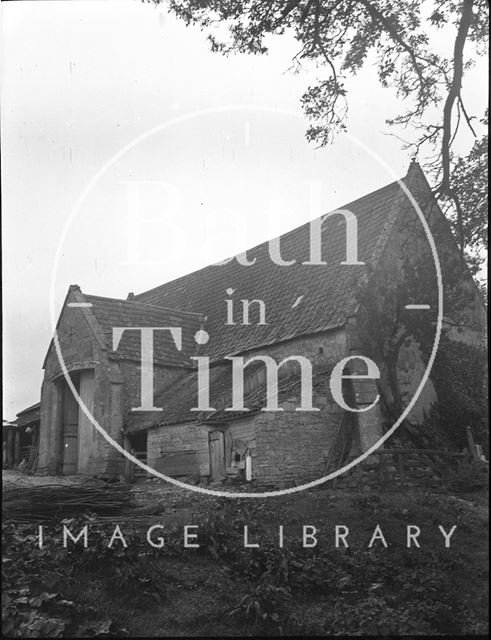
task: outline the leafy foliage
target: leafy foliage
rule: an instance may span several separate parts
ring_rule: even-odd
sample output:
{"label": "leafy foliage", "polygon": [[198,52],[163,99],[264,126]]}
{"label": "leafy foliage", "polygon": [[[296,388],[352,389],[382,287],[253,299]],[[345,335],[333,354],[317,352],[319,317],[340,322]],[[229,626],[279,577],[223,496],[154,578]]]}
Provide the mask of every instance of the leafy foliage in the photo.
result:
{"label": "leafy foliage", "polygon": [[[475,141],[474,145],[467,156],[456,158],[453,169],[453,182],[462,210],[461,221],[457,216],[451,202],[446,202],[446,210],[457,236],[461,233],[466,239],[467,262],[474,272],[482,262],[488,249],[488,193],[487,189],[488,177],[488,135],[486,134]],[[487,116],[482,122],[487,125]],[[463,225],[460,231],[459,224]]]}
{"label": "leafy foliage", "polygon": [[467,447],[466,428],[470,426],[478,443],[487,443],[489,426],[487,422],[488,406],[487,382],[486,378],[487,364],[487,354],[484,348],[479,348],[460,342],[455,342],[444,338],[441,342],[434,365],[432,378],[439,398],[438,409],[438,419],[457,447],[461,449]]}
{"label": "leafy foliage", "polygon": [[[485,633],[487,598],[484,588],[488,568],[475,557],[475,546],[454,546],[452,552],[434,544],[423,544],[421,549],[406,549],[403,543],[385,549],[354,545],[337,549],[330,543],[304,549],[297,538],[288,539],[283,549],[271,536],[265,518],[272,515],[290,531],[296,524],[285,509],[290,500],[280,502],[228,500],[217,500],[213,509],[192,514],[189,520],[199,525],[199,550],[184,550],[171,528],[166,533],[166,554],[147,545],[144,530],[135,530],[130,536],[125,532],[128,548],[118,544],[106,547],[114,525],[107,527],[94,519],[89,519],[91,533],[87,550],[75,543],[66,549],[52,542],[40,550],[31,525],[3,525],[4,634],[13,637],[119,637],[130,634],[116,613],[126,609],[132,618],[142,612],[152,620],[157,610],[175,607],[171,592],[182,593],[195,604],[196,577],[187,583],[184,572],[176,568],[175,584],[165,567],[203,564],[204,573],[216,574],[218,593],[212,595],[213,581],[203,583],[203,596],[207,601],[223,595],[225,576],[234,587],[218,618],[236,626],[224,628],[235,632],[274,635],[399,635]],[[409,499],[393,496],[389,505],[382,495],[360,494],[351,495],[342,510],[347,522],[355,512],[361,522],[381,522],[388,540],[404,522],[456,522],[470,540],[483,529],[483,517],[464,500],[428,493]],[[315,517],[325,532],[332,527],[332,516],[325,513],[327,492],[318,503],[323,512]],[[261,541],[259,548],[243,549],[243,524]],[[66,521],[72,531],[78,531],[89,520],[82,518]],[[60,523],[46,534],[46,538],[59,535]],[[190,629],[178,627],[180,634]]]}
{"label": "leafy foliage", "polygon": [[[406,0],[395,3],[390,0],[242,0],[166,0],[170,10],[187,24],[196,24],[207,31],[212,50],[226,55],[232,52],[266,54],[271,37],[289,33],[299,42],[299,50],[293,60],[292,69],[299,70],[304,63],[315,65],[319,72],[318,82],[306,90],[301,101],[310,123],[306,138],[323,146],[331,141],[337,132],[346,129],[347,111],[347,78],[355,76],[364,65],[376,68],[380,85],[393,89],[407,110],[388,120],[388,124],[413,129],[413,140],[402,141],[417,154],[422,148],[429,154],[427,166],[436,184],[436,193],[452,207],[451,217],[457,220],[456,230],[462,252],[465,244],[472,249],[480,236],[480,221],[473,225],[474,215],[462,195],[461,170],[466,168],[458,161],[453,172],[452,146],[461,125],[465,123],[475,137],[474,116],[468,114],[462,96],[462,86],[466,70],[472,65],[471,45],[475,56],[486,54],[488,3],[483,0],[448,1],[444,0]],[[432,41],[438,30],[444,30],[453,46],[452,58],[445,58]],[[148,0],[157,4],[165,0]],[[473,154],[480,153],[480,146]]]}
{"label": "leafy foliage", "polygon": [[253,635],[259,625],[263,633],[269,632],[283,634],[283,627],[289,618],[289,609],[291,605],[292,597],[291,593],[286,588],[277,586],[267,582],[263,582],[255,587],[254,591],[250,594],[243,597],[235,608],[229,613],[243,619],[247,622],[252,619],[253,623],[249,635]]}
{"label": "leafy foliage", "polygon": [[450,489],[454,491],[463,492],[473,492],[481,490],[488,486],[489,482],[489,464],[486,462],[468,461],[459,465],[456,470],[452,470],[447,476],[447,482]]}
{"label": "leafy foliage", "polygon": [[[297,544],[281,549],[271,540],[262,540],[260,548],[246,550],[242,547],[238,526],[243,517],[243,509],[229,504],[220,515],[206,517],[206,540],[215,540],[213,545],[202,550],[224,560],[234,577],[251,580],[254,588],[228,612],[249,624],[249,634],[274,634],[373,635],[458,634],[467,628],[472,618],[474,633],[485,633],[485,623],[481,621],[479,611],[485,606],[486,594],[479,598],[463,597],[457,580],[452,580],[452,576],[465,575],[469,570],[469,558],[456,549],[450,555],[447,550],[409,549],[324,548],[306,549]],[[360,510],[381,515],[385,507],[379,496],[354,495],[352,499]],[[474,528],[483,526],[456,502],[449,506],[453,518]],[[261,505],[247,511],[247,523],[257,530],[261,515]],[[321,600],[323,606],[314,612],[304,604]],[[233,523],[227,534],[227,546],[222,546],[225,522]],[[417,518],[417,514],[401,509],[402,518]],[[481,578],[485,579],[486,570],[483,566]]]}
{"label": "leafy foliage", "polygon": [[2,622],[3,634],[8,637],[65,637],[70,635],[79,637],[102,636],[123,636],[127,632],[108,618],[94,620],[94,609],[81,603],[67,595],[75,581],[73,565],[65,564],[61,553],[37,549],[34,537],[30,532],[30,526],[16,527],[12,525],[3,525],[3,552],[2,575],[3,588],[2,597]]}
{"label": "leafy foliage", "polygon": [[[429,363],[436,335],[438,301],[438,286],[435,266],[425,234],[412,207],[403,203],[394,221],[385,249],[385,257],[374,266],[368,265],[366,282],[361,283],[358,293],[358,328],[363,350],[376,362],[380,370],[379,390],[383,409],[389,426],[398,418],[407,404],[400,382],[400,353],[405,346],[418,351],[423,363]],[[451,234],[436,206],[433,197],[425,199],[416,182],[412,181],[409,186],[422,203],[424,214],[437,244],[441,274],[444,321],[431,376],[438,400],[424,425],[424,435],[406,421],[402,430],[396,435],[424,448],[420,435],[437,447],[441,446],[462,449],[466,446],[465,428],[471,426],[479,443],[487,441],[487,413],[486,354],[484,349],[467,343],[468,339],[484,334],[485,315],[479,292],[466,266],[462,266]],[[431,307],[426,316],[405,308],[408,303],[419,303],[423,301]]]}
{"label": "leafy foliage", "polygon": [[[129,604],[143,610],[165,598],[166,582],[161,566],[155,562],[155,548],[142,544],[129,545],[126,549],[120,544],[108,549],[109,536],[107,531],[94,520],[89,519],[94,535],[94,541],[85,549],[80,543],[63,548],[59,539],[57,546],[53,545],[38,549],[38,537],[33,534],[31,525],[3,524],[3,626],[5,635],[13,637],[58,637],[123,636],[128,634],[120,624],[107,617],[96,618],[96,609],[84,602],[86,594],[79,584],[90,580],[92,589],[98,589],[119,601],[122,606]],[[73,518],[62,521],[73,530],[78,530],[87,523],[87,519]]]}

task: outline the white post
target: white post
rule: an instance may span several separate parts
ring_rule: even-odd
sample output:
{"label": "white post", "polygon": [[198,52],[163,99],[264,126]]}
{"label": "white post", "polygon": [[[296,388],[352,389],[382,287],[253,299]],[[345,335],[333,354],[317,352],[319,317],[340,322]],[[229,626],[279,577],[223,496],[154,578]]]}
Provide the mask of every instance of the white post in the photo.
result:
{"label": "white post", "polygon": [[246,477],[246,481],[250,482],[252,478],[252,460],[250,452],[248,451],[246,456],[245,465]]}

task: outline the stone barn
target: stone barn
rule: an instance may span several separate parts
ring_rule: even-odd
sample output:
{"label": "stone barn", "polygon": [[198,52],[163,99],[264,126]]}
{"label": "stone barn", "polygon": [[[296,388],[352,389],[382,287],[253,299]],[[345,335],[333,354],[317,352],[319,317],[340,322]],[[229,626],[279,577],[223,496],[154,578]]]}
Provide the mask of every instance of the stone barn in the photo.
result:
{"label": "stone barn", "polygon": [[[135,469],[94,427],[87,411],[119,445],[162,474],[204,484],[245,478],[260,486],[284,486],[318,478],[373,445],[409,403],[426,369],[437,327],[438,295],[436,270],[423,226],[398,180],[327,215],[235,257],[124,300],[85,294],[76,284],[70,287],[57,324],[59,350],[53,339],[45,360],[42,390],[39,470],[45,473],[86,474],[108,477],[131,476]],[[485,313],[481,295],[461,260],[448,223],[437,205],[421,169],[414,161],[402,181],[420,206],[435,239],[443,276],[444,310],[441,349],[461,348],[478,358],[484,345]],[[397,435],[417,446],[462,447],[458,426],[448,430],[442,418],[450,382],[431,375]],[[477,405],[484,389],[477,383]]]}

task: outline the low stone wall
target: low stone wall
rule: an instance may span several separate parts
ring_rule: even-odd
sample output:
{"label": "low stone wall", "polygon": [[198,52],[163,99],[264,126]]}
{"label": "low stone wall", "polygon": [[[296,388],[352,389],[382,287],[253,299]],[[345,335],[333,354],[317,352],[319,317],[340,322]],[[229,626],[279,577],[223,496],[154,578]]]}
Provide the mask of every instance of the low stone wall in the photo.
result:
{"label": "low stone wall", "polygon": [[440,452],[440,457],[438,454],[432,455],[422,453],[415,449],[414,452],[408,453],[373,454],[350,470],[334,479],[333,484],[334,488],[358,490],[371,490],[375,489],[388,490],[398,490],[415,487],[434,487],[441,484],[443,471],[448,466],[456,463],[460,458],[460,454],[456,452]]}

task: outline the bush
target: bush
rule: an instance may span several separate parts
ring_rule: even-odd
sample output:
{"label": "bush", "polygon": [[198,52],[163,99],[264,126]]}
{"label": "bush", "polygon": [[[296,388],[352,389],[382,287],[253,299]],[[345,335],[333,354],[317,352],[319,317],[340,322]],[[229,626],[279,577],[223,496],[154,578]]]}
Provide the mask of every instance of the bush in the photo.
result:
{"label": "bush", "polygon": [[292,600],[292,596],[289,590],[283,587],[279,587],[267,582],[258,585],[252,593],[243,597],[235,608],[230,611],[228,615],[234,615],[246,622],[253,622],[250,631],[250,636],[258,631],[265,633],[279,634],[282,635],[285,629],[285,625],[289,625],[289,612]]}
{"label": "bush", "polygon": [[448,487],[452,490],[462,492],[471,492],[478,491],[488,486],[489,480],[489,466],[487,462],[475,461],[468,461],[459,464],[456,469],[449,472],[446,479]]}
{"label": "bush", "polygon": [[[84,584],[90,583],[92,592],[107,594],[109,598],[115,598],[122,606],[131,604],[132,608],[143,610],[163,599],[166,594],[166,581],[161,565],[155,562],[155,550],[134,540],[126,550],[117,545],[111,549],[107,549],[108,535],[93,522],[90,530],[97,535],[86,550],[80,545],[72,545],[65,549],[59,545],[38,548],[37,539],[29,525],[4,524],[2,528],[3,538],[3,562],[2,567],[3,589],[3,634],[12,637],[75,637],[106,636],[120,637],[128,634],[120,624],[104,615],[98,619],[96,610],[87,601]],[[79,529],[86,523],[86,519],[63,520],[74,530]]]}

